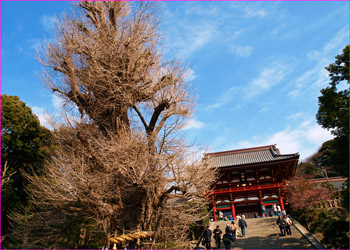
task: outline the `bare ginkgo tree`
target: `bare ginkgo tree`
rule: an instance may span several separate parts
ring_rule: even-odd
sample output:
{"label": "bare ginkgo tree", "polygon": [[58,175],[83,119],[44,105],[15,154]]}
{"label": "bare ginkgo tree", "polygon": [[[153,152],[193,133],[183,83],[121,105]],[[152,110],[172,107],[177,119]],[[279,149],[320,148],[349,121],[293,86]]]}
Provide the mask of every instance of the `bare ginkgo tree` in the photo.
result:
{"label": "bare ginkgo tree", "polygon": [[65,121],[55,125],[54,131],[60,146],[56,153],[46,164],[43,175],[31,177],[32,187],[29,191],[32,197],[34,212],[29,216],[16,215],[17,228],[15,232],[22,237],[22,246],[27,248],[50,247],[75,247],[88,246],[76,241],[70,242],[66,234],[73,235],[85,225],[89,225],[87,237],[106,239],[111,235],[145,230],[153,232],[152,243],[167,248],[166,241],[173,247],[186,247],[189,227],[202,218],[203,194],[209,191],[211,184],[216,180],[216,171],[208,161],[194,160],[193,152],[179,133],[185,118],[192,114],[195,99],[191,87],[186,81],[187,68],[178,62],[165,60],[161,49],[159,29],[159,5],[154,2],[137,2],[115,1],[102,2],[84,1],[75,4],[75,11],[59,19],[53,40],[48,41],[39,52],[38,58],[43,67],[42,79],[49,89],[65,100],[65,107],[81,114],[67,116]]}

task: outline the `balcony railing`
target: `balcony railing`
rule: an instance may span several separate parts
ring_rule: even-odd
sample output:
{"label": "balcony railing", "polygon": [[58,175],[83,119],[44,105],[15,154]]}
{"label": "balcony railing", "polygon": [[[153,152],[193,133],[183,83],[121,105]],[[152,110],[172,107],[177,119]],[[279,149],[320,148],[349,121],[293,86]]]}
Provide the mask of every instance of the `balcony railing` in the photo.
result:
{"label": "balcony railing", "polygon": [[219,187],[219,189],[215,189],[214,191],[208,193],[207,195],[214,194],[220,194],[234,192],[243,192],[248,191],[261,190],[275,188],[281,188],[285,186],[286,186],[286,182],[281,182],[279,183],[269,183],[263,184],[265,183],[259,184],[255,184],[251,185],[247,184],[244,186],[241,184],[240,183],[238,187],[231,187],[228,186],[224,187]]}

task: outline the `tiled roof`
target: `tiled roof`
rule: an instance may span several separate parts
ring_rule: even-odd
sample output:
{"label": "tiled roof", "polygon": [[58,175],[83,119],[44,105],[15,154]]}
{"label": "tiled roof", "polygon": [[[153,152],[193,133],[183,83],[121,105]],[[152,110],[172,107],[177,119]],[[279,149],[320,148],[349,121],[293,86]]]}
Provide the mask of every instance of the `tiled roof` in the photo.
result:
{"label": "tiled roof", "polygon": [[[343,190],[344,188],[344,186],[343,186],[346,182],[346,178],[338,177],[333,177],[329,178],[329,183],[335,188],[339,191]],[[327,179],[323,178],[319,178],[321,179],[314,179],[310,181],[313,182],[314,182],[316,186],[317,187],[321,187],[322,184],[327,182]]]}
{"label": "tiled roof", "polygon": [[[329,183],[335,187],[333,188],[335,188],[339,191],[343,190],[344,186],[342,185],[346,182],[342,181],[332,181]],[[316,186],[316,187],[320,187],[321,185],[321,183],[317,183]]]}
{"label": "tiled roof", "polygon": [[258,163],[272,162],[277,161],[291,159],[298,159],[299,155],[298,153],[292,154],[280,154],[279,150],[273,145],[266,146],[253,148],[228,151],[214,153],[210,153],[205,156],[211,156],[213,160],[216,167],[223,167],[244,165]]}

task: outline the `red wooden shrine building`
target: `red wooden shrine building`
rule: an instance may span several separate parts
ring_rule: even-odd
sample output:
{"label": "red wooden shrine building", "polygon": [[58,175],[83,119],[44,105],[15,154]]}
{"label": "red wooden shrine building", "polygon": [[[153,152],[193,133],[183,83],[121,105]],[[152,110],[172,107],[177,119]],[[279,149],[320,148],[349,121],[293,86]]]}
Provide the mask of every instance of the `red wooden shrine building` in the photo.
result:
{"label": "red wooden shrine building", "polygon": [[285,191],[283,187],[288,184],[288,180],[294,175],[299,157],[299,153],[291,154],[281,154],[278,148],[273,144],[268,146],[257,147],[237,150],[219,152],[206,154],[205,157],[210,157],[213,161],[214,165],[219,169],[220,178],[213,187],[213,191],[208,194],[210,208],[214,210],[214,220],[217,221],[216,214],[217,210],[221,210],[228,218],[230,214],[235,219],[237,214],[243,214],[248,218],[254,217],[255,214],[262,215],[262,205],[264,205],[267,213],[272,210],[273,203],[280,205],[281,209],[285,209]]}

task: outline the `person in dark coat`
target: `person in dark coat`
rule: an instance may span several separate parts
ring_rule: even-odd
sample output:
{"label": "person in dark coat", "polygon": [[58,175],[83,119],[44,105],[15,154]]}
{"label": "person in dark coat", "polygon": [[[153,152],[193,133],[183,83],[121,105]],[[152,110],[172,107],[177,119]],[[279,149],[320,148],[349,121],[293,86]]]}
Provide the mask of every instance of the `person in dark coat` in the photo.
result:
{"label": "person in dark coat", "polygon": [[223,241],[225,248],[226,249],[230,249],[231,247],[231,234],[228,232],[226,232],[223,236]]}
{"label": "person in dark coat", "polygon": [[285,226],[286,226],[287,223],[286,222],[283,218],[282,216],[279,216],[276,222],[277,226],[278,224],[280,229],[281,235],[281,236],[285,236],[286,230]]}
{"label": "person in dark coat", "polygon": [[242,235],[242,237],[245,237],[246,236],[246,232],[247,224],[245,220],[245,215],[242,215],[242,216],[241,220],[240,218],[238,224],[241,229]]}
{"label": "person in dark coat", "polygon": [[206,249],[211,249],[211,242],[212,232],[209,227],[208,225],[205,231],[204,230],[203,238],[205,245]]}
{"label": "person in dark coat", "polygon": [[216,242],[216,248],[220,248],[221,236],[222,232],[220,228],[219,229],[219,225],[218,224],[215,230],[213,230],[214,238]]}
{"label": "person in dark coat", "polygon": [[237,233],[237,228],[234,221],[232,221],[231,224],[231,233],[232,237],[231,240],[233,243],[236,239]]}

